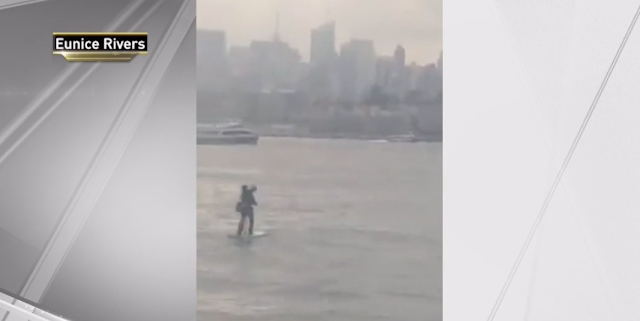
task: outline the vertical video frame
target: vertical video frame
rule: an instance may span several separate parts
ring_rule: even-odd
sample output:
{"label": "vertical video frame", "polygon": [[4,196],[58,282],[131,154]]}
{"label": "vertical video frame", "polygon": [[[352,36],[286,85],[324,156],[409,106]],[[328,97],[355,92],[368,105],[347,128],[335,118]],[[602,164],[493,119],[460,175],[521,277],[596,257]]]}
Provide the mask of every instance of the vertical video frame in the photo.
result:
{"label": "vertical video frame", "polygon": [[198,320],[442,320],[442,0],[357,1],[353,0],[199,0],[197,4],[197,120]]}

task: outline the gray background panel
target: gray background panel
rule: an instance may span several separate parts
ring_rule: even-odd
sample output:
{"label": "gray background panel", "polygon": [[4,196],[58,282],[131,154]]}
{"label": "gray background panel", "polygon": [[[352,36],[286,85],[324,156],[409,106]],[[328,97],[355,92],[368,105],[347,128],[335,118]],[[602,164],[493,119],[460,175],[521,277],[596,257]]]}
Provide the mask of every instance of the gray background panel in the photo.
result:
{"label": "gray background panel", "polygon": [[[191,320],[195,315],[196,306],[195,133],[195,26],[191,28],[171,62],[154,97],[152,92],[136,92],[135,85],[143,81],[142,74],[149,66],[162,40],[177,17],[195,24],[195,10],[183,12],[186,1],[106,1],[52,0],[0,10],[0,42],[14,44],[0,47],[0,220],[0,290],[21,298],[37,263],[56,239],[53,233],[83,190],[85,181],[91,181],[91,168],[110,133],[118,130],[116,118],[128,119],[124,106],[136,95],[149,95],[151,101],[121,158],[109,166],[114,168],[67,253],[43,297],[34,302],[40,308],[73,320]],[[150,55],[137,57],[131,63],[70,63],[51,53],[51,33],[67,31],[102,31],[117,22],[116,31],[149,31]],[[44,90],[65,73],[69,73],[54,91],[47,95]]]}
{"label": "gray background panel", "polygon": [[[195,71],[192,49],[195,44],[195,34],[191,31],[167,72],[157,97],[115,172],[42,302],[43,306],[75,320],[186,320],[195,313],[196,286],[195,217],[195,184],[186,164],[195,164],[195,145],[183,144],[185,140],[195,139],[195,134],[180,129],[195,123],[195,112],[181,107],[195,105],[195,78],[191,76]],[[176,306],[194,306],[193,311],[159,309],[159,302],[171,303]],[[140,308],[135,316],[113,308],[135,303]],[[191,279],[185,280],[183,276],[193,274]],[[167,197],[162,202],[157,199],[162,195]],[[77,309],[65,308],[78,305]]]}
{"label": "gray background panel", "polygon": [[[88,64],[75,73],[44,103],[42,108],[26,121],[24,125],[0,147],[0,191],[6,190],[6,193],[0,193],[0,201],[8,214],[0,216],[0,226],[11,231],[36,248],[41,249],[48,240],[51,232],[77,186],[86,166],[94,155],[100,143],[149,57],[138,57],[130,63],[124,64],[109,63],[100,65],[87,78],[82,81],[76,90],[70,92],[68,87],[82,77],[93,64]],[[140,30],[150,30],[151,51],[169,25],[180,3],[175,1],[165,6],[157,13],[141,24]],[[68,91],[69,95],[32,134],[28,136],[3,163],[1,156],[32,126],[48,111],[54,108],[57,100]],[[38,197],[38,202],[26,202],[25,197]],[[137,22],[144,12],[140,12],[130,20]],[[50,56],[69,65],[61,56]],[[56,190],[51,190],[52,183],[56,186]],[[51,51],[51,47],[39,50]],[[35,219],[38,223],[35,227],[32,223]],[[50,44],[50,36],[46,41]]]}
{"label": "gray background panel", "polygon": [[[34,96],[38,94],[44,87],[48,83],[68,65],[65,60],[51,54],[51,32],[58,31],[102,31],[116,15],[120,13],[130,1],[126,0],[96,1],[70,0],[51,0],[12,8],[0,11],[0,39],[4,45],[0,46],[0,81],[0,89],[3,93],[0,97],[0,130],[8,124]],[[15,94],[6,94],[11,91]]]}

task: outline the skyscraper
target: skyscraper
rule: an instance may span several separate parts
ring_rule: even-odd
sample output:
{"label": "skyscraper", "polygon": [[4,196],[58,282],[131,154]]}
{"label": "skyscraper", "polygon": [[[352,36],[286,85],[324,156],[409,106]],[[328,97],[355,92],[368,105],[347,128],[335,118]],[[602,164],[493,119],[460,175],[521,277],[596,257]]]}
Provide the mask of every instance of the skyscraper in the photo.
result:
{"label": "skyscraper", "polygon": [[379,86],[385,90],[385,91],[389,89],[393,75],[395,67],[395,62],[393,57],[385,56],[377,58],[376,67],[376,79],[375,84]]}
{"label": "skyscraper", "polygon": [[393,69],[392,73],[391,78],[388,85],[391,92],[392,92],[399,97],[403,97],[408,89],[409,76],[408,71],[406,65],[406,52],[404,47],[398,44],[394,52],[393,63]]}
{"label": "skyscraper", "polygon": [[335,22],[330,22],[311,30],[310,64],[314,67],[319,65],[323,65],[328,63],[332,63],[336,56],[335,45]]}
{"label": "skyscraper", "polygon": [[197,39],[198,43],[197,50],[198,82],[198,86],[202,89],[215,90],[219,89],[226,77],[227,52],[226,49],[226,36],[224,31],[216,30],[197,30]]}
{"label": "skyscraper", "polygon": [[297,79],[298,69],[301,59],[299,52],[291,47],[287,43],[274,39],[274,41],[252,41],[249,48],[251,52],[253,63],[253,68],[259,73],[260,83],[258,90],[289,89],[295,88]]}
{"label": "skyscraper", "polygon": [[332,98],[336,96],[337,89],[336,64],[335,35],[335,22],[330,22],[311,30],[310,63],[309,87],[314,98]]}
{"label": "skyscraper", "polygon": [[394,55],[394,59],[396,66],[396,68],[403,68],[405,65],[406,54],[404,46],[398,45],[395,50]]}
{"label": "skyscraper", "polygon": [[360,102],[367,97],[371,88],[375,83],[376,73],[376,56],[374,44],[371,40],[354,39],[341,46],[340,56],[341,90],[341,97],[344,101],[351,102]]}

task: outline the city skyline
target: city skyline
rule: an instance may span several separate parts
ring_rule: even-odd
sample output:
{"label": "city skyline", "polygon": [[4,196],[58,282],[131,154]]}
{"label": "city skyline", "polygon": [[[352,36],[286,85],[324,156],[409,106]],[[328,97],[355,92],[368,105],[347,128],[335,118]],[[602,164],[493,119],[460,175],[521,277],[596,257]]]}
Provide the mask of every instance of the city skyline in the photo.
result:
{"label": "city skyline", "polygon": [[[376,58],[381,58],[393,60],[396,53],[399,48],[402,48],[403,53],[407,51],[403,44],[397,44],[391,52],[380,53],[377,48],[375,41],[370,39],[354,38],[341,43],[336,40],[334,49],[337,56],[340,56],[341,50],[343,46],[348,45],[353,42],[368,41],[373,42]],[[200,31],[221,33],[225,36],[226,54],[228,54],[232,48],[249,48],[252,42],[274,41],[276,37],[273,36],[267,39],[251,39],[248,43],[240,45],[241,44],[231,44],[225,30],[217,29],[197,29]],[[406,55],[405,65],[409,66],[415,63],[416,65],[420,66],[437,65],[441,52],[434,61],[431,61],[420,63],[409,59],[410,55]],[[289,43],[280,36],[277,40],[290,46],[290,48],[301,54],[302,54],[301,48],[298,48]],[[302,63],[311,63],[311,42],[309,48],[309,53],[306,58],[303,54],[302,56]],[[332,22],[328,22],[324,25],[318,26],[314,31],[331,23]]]}
{"label": "city skyline", "polygon": [[225,32],[227,45],[227,49],[232,46],[247,46],[254,40],[271,40],[277,28],[281,40],[288,43],[300,52],[304,61],[309,62],[310,50],[311,30],[331,21],[336,22],[336,51],[343,44],[353,39],[365,39],[374,41],[377,56],[392,56],[397,46],[401,45],[405,48],[407,65],[414,61],[420,65],[436,63],[442,49],[442,9],[441,0],[397,0],[393,2],[385,1],[365,0],[245,0],[241,1],[221,0],[198,0],[198,30],[220,30]]}

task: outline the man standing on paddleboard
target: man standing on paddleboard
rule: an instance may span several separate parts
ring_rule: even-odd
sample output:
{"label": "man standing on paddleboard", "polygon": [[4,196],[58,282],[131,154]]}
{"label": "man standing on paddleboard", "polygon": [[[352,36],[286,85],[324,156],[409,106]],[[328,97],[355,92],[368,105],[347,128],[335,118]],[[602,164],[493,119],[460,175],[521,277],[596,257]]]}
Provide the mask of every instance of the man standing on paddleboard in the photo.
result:
{"label": "man standing on paddleboard", "polygon": [[249,227],[248,231],[249,235],[253,235],[254,221],[254,210],[253,206],[258,206],[254,196],[254,192],[258,189],[253,185],[250,189],[247,185],[243,185],[241,192],[240,199],[236,206],[236,211],[240,213],[241,217],[238,225],[237,234],[239,237],[244,229],[245,220],[248,219],[249,221]]}

